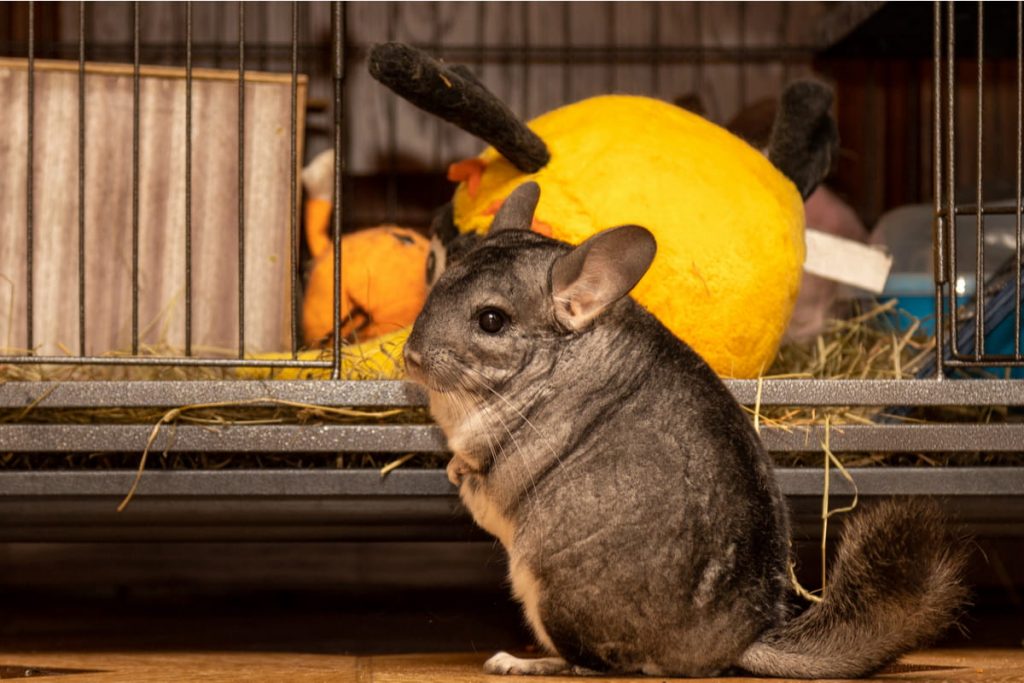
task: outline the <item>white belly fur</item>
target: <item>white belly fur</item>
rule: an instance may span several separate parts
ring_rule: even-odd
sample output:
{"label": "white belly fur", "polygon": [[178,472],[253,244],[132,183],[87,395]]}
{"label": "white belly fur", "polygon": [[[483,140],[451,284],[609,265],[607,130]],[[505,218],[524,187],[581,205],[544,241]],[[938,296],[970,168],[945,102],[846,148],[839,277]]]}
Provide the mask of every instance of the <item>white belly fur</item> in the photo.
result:
{"label": "white belly fur", "polygon": [[500,541],[509,555],[509,576],[514,596],[521,602],[528,623],[541,645],[553,654],[558,654],[541,621],[539,608],[540,594],[540,585],[536,578],[522,560],[517,556],[513,543],[515,529],[512,520],[505,516],[485,493],[482,485],[473,490],[464,483],[460,488],[460,496],[477,524]]}
{"label": "white belly fur", "polygon": [[510,552],[509,557],[510,568],[509,572],[514,595],[523,605],[527,621],[541,645],[552,654],[558,654],[556,649],[545,629],[541,620],[539,611],[540,591],[539,582],[526,565]]}
{"label": "white belly fur", "polygon": [[513,523],[502,512],[486,494],[484,485],[472,486],[467,482],[469,478],[479,476],[474,474],[468,474],[460,487],[460,497],[472,516],[477,525],[497,538],[508,551],[511,547],[514,531]]}

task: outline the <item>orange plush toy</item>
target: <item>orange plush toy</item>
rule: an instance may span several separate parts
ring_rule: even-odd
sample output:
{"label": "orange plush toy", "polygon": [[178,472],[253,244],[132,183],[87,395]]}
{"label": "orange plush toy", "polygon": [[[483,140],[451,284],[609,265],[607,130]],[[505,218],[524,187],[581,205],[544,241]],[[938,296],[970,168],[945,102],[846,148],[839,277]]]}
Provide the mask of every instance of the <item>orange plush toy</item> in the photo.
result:
{"label": "orange plush toy", "polygon": [[[425,272],[429,241],[414,230],[395,226],[385,225],[361,230],[344,236],[341,241],[341,332],[345,341],[366,341],[411,325],[422,307],[427,293]],[[329,150],[320,154],[303,170],[302,177],[306,192],[306,239],[313,261],[304,296],[302,322],[304,343],[308,346],[318,346],[329,340],[334,328],[333,311],[334,259],[330,232],[333,180],[333,151]]]}

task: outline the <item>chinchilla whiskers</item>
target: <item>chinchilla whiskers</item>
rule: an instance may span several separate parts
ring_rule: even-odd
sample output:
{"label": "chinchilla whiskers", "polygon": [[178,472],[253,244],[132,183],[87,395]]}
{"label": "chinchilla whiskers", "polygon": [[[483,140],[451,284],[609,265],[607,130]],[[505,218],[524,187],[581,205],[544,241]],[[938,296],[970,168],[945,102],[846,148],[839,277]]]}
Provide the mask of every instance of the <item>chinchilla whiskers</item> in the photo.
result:
{"label": "chinchilla whiskers", "polygon": [[[514,447],[519,454],[519,462],[527,462],[527,458],[515,435],[501,415],[500,411],[491,406],[485,404],[481,407],[485,414],[492,415],[497,419]],[[521,478],[517,471],[516,463],[505,450],[504,446],[499,446],[503,458],[509,465],[510,470],[515,473],[516,477]],[[530,468],[526,466],[526,472],[529,478],[530,487],[526,489],[528,497],[536,490],[536,481]],[[523,483],[520,478],[519,482],[521,489]]]}
{"label": "chinchilla whiskers", "polygon": [[[485,379],[475,370],[467,369],[465,377],[492,394],[500,400],[519,416],[537,435],[555,459],[557,465],[561,466],[561,461],[558,455],[545,435],[527,418],[525,414],[508,399],[499,392],[487,384]],[[490,407],[486,407],[499,421],[515,447],[520,454],[521,459],[525,462],[526,458],[520,445],[514,433],[498,411]],[[536,489],[536,481],[531,468],[527,467],[527,472],[531,481],[531,492]]]}
{"label": "chinchilla whiskers", "polygon": [[[525,413],[499,392],[487,384],[485,380],[479,372],[468,368],[465,377],[474,381],[482,388],[488,391],[503,402],[521,418],[528,427],[532,429],[552,455],[558,466],[561,466],[561,459],[546,435],[537,428]],[[475,376],[470,373],[477,373]]]}
{"label": "chinchilla whiskers", "polygon": [[[512,459],[502,442],[495,438],[487,426],[488,418],[492,416],[497,419],[503,429],[522,460],[525,460],[525,456],[519,443],[514,434],[509,428],[498,410],[482,401],[477,408],[484,418],[482,428],[495,461],[503,460],[509,466],[509,470],[516,479],[520,489],[525,484],[516,466],[516,461]],[[530,480],[530,486],[526,489],[529,496],[536,489],[536,483],[531,472],[527,470]],[[468,380],[473,378],[466,376]],[[480,380],[474,380],[479,384]]]}

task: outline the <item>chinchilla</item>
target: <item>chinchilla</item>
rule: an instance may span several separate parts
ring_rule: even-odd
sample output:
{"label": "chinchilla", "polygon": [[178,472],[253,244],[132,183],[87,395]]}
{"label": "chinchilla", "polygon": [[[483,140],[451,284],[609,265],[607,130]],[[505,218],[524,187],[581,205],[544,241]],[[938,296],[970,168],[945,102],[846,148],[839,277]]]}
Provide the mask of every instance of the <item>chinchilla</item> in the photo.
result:
{"label": "chinchilla", "polygon": [[447,473],[477,523],[500,540],[508,553],[511,585],[539,642],[552,656],[530,661],[499,652],[484,665],[488,673],[593,673],[705,676],[741,669],[760,675],[799,677],[848,677],[869,674],[940,632],[953,620],[965,594],[960,580],[965,553],[929,504],[889,501],[851,516],[839,545],[824,601],[798,608],[789,577],[789,533],[786,508],[768,458],[750,422],[708,365],[627,295],[655,258],[655,239],[642,227],[626,226],[604,231],[575,248],[527,230],[540,193],[537,184],[525,183],[503,203],[487,236],[450,264],[436,282],[405,346],[408,375],[428,390],[431,410],[454,452]]}

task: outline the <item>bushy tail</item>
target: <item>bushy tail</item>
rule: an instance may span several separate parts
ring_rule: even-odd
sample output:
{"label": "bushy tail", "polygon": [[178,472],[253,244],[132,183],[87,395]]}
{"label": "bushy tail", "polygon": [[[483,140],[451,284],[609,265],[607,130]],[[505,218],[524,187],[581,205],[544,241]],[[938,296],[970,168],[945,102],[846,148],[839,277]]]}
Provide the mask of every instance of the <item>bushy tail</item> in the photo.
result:
{"label": "bushy tail", "polygon": [[824,599],[779,628],[768,631],[742,655],[738,665],[759,675],[811,678],[847,678],[867,675],[891,662],[905,652],[935,638],[953,622],[966,596],[962,575],[968,554],[966,543],[952,535],[933,501],[915,500],[887,501],[851,516],[844,529],[831,570]]}

